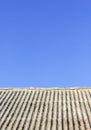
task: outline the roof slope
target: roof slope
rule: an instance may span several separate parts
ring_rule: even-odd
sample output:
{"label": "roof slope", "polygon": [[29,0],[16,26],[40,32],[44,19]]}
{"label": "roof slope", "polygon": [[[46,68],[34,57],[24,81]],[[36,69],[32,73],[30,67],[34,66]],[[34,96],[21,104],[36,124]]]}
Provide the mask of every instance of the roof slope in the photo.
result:
{"label": "roof slope", "polygon": [[86,88],[82,89],[0,89],[0,130],[91,130],[91,88],[87,89]]}

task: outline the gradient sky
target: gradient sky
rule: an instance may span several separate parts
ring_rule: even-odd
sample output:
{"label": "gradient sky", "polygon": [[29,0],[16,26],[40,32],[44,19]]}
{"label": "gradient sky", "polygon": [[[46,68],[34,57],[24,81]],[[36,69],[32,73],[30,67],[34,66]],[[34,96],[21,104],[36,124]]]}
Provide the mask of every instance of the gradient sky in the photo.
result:
{"label": "gradient sky", "polygon": [[15,0],[1,0],[0,3],[0,87],[28,87],[32,86],[37,87],[59,87],[80,86],[91,86],[91,0],[59,0],[61,1],[55,0]]}

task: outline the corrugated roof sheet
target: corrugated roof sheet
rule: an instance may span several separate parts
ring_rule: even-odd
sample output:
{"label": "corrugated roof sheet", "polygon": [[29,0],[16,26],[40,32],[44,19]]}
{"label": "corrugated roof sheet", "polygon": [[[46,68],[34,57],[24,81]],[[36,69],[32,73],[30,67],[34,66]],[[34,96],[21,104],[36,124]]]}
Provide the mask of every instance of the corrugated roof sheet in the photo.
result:
{"label": "corrugated roof sheet", "polygon": [[79,89],[0,89],[0,130],[91,130],[91,88],[86,89],[86,88],[80,89],[82,88],[77,88]]}

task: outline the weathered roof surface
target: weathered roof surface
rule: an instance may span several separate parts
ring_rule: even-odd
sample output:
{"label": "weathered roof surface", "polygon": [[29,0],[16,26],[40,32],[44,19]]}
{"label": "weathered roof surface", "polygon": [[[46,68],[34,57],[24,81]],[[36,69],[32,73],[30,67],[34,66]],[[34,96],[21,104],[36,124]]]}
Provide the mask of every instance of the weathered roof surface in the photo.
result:
{"label": "weathered roof surface", "polygon": [[79,89],[0,89],[0,130],[91,130],[91,88],[86,89],[86,88],[80,89],[82,88],[77,88]]}

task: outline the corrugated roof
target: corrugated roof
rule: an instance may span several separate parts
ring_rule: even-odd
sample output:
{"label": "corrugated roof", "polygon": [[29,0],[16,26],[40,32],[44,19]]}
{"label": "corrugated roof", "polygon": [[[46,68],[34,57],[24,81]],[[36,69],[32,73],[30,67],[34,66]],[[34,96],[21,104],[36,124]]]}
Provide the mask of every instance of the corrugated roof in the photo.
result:
{"label": "corrugated roof", "polygon": [[91,88],[86,88],[80,89],[82,88],[66,89],[41,89],[37,89],[31,88],[33,89],[0,89],[0,130],[91,130]]}

